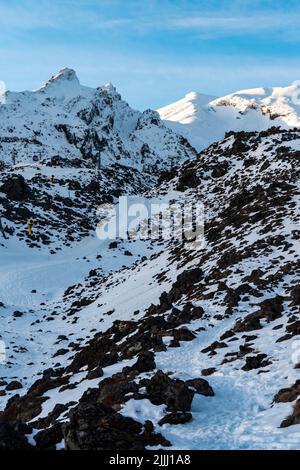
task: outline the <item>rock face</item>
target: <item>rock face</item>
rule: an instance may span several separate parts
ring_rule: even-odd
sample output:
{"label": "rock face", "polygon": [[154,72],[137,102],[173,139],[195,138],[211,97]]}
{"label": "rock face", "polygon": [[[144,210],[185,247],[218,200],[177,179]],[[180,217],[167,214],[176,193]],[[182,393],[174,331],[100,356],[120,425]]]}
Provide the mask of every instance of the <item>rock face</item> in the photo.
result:
{"label": "rock face", "polygon": [[[35,165],[18,166],[18,169],[7,167],[0,175],[0,207],[2,223],[5,228],[7,238],[14,237],[25,242],[32,247],[48,246],[50,250],[56,250],[58,245],[65,246],[89,236],[95,229],[101,215],[97,213],[97,209],[105,204],[111,204],[116,197],[126,194],[142,192],[157,178],[154,174],[147,177],[133,168],[117,164],[107,168],[103,168],[99,174],[95,173],[95,169],[92,163],[81,159],[79,168],[76,166],[76,162],[65,159],[51,166],[49,178],[48,162]],[[27,221],[30,217],[34,220],[32,237],[27,237]]]}

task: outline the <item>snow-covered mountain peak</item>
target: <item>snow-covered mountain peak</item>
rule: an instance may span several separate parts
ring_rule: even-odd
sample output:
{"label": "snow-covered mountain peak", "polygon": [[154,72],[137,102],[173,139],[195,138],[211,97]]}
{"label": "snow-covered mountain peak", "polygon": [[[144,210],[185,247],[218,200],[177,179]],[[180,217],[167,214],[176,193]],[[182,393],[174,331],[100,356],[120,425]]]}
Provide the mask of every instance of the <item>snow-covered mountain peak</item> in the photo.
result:
{"label": "snow-covered mountain peak", "polygon": [[68,82],[68,86],[69,86],[71,82],[76,85],[80,85],[80,83],[75,71],[72,69],[65,67],[52,76],[42,87],[41,89],[49,88],[51,86]]}
{"label": "snow-covered mountain peak", "polygon": [[208,95],[194,91],[192,91],[186,94],[184,99],[187,101],[191,101],[198,105],[205,105],[217,97],[210,95]]}
{"label": "snow-covered mountain peak", "polygon": [[65,67],[50,78],[43,87],[35,91],[17,92],[7,92],[6,104],[0,105],[0,158],[5,164],[28,163],[58,156],[69,159],[82,158],[94,164],[101,153],[101,165],[105,166],[117,163],[139,169],[151,168],[151,172],[157,168],[169,167],[172,163],[195,157],[196,152],[181,136],[174,133],[162,123],[157,112],[148,110],[144,113],[134,110],[122,98],[116,89],[111,83],[95,88],[88,87],[81,85],[74,70]]}
{"label": "snow-covered mountain peak", "polygon": [[116,88],[113,84],[109,82],[109,83],[99,86],[97,89],[98,94],[103,97],[109,97],[111,101],[111,103],[116,103],[120,101],[122,102],[124,106],[129,108],[129,106],[126,102],[122,100],[122,97]]}
{"label": "snow-covered mountain peak", "polygon": [[275,125],[286,129],[300,126],[299,84],[296,80],[291,86],[283,87],[266,88],[262,87],[241,90],[219,98],[210,97],[193,92],[189,93],[182,99],[170,105],[158,110],[161,117],[169,127],[187,138],[193,146],[199,150],[214,142],[223,138],[225,133],[229,131],[260,131],[265,130]]}
{"label": "snow-covered mountain peak", "polygon": [[201,94],[195,91],[191,91],[184,96],[184,98],[170,105],[164,107],[158,110],[159,113],[162,119],[187,124],[196,120],[201,107],[207,105],[211,101],[215,99],[215,97],[209,95]]}
{"label": "snow-covered mountain peak", "polygon": [[101,90],[106,91],[109,93],[113,93],[111,94],[117,93],[116,87],[110,82],[100,87]]}

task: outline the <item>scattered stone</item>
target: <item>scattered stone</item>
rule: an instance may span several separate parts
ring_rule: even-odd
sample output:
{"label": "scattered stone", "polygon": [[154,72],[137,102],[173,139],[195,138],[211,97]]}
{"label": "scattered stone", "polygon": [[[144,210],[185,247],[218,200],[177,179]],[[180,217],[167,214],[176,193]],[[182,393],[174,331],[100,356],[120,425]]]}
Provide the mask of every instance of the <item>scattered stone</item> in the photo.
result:
{"label": "scattered stone", "polygon": [[23,313],[19,311],[14,311],[13,313],[13,317],[16,318],[22,317],[23,315]]}
{"label": "scattered stone", "polygon": [[294,401],[300,394],[300,380],[299,378],[292,386],[288,388],[284,388],[280,390],[279,391],[275,396],[273,400],[276,403],[285,403]]}
{"label": "scattered stone", "polygon": [[268,359],[266,354],[259,354],[256,356],[250,356],[246,357],[246,364],[241,368],[245,371],[249,371],[253,369],[256,369],[264,367],[272,363],[269,359]]}
{"label": "scattered stone", "polygon": [[175,412],[165,415],[158,423],[161,427],[165,424],[169,424],[173,425],[184,424],[191,421],[192,419],[192,414],[189,412]]}
{"label": "scattered stone", "polygon": [[6,386],[6,390],[8,391],[12,391],[17,390],[23,388],[22,384],[19,381],[15,380],[11,382]]}

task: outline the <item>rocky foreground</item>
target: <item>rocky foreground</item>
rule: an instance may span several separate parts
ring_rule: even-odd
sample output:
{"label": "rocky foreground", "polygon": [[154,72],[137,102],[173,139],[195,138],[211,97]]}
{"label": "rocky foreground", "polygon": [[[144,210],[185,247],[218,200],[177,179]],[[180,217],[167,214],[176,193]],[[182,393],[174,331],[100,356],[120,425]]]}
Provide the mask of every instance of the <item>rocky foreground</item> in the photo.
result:
{"label": "rocky foreground", "polygon": [[[36,303],[34,308],[20,308],[19,318],[14,307],[3,302],[0,311],[6,328],[17,328],[18,322],[34,336],[45,335],[47,343],[40,341],[36,360],[44,363],[31,365],[25,351],[27,377],[15,376],[15,368],[21,354],[11,349],[10,365],[0,369],[0,392],[5,404],[0,416],[0,447],[13,449],[34,448],[41,449],[140,449],[161,447],[186,448],[299,448],[300,426],[300,359],[297,354],[300,331],[299,161],[300,151],[300,133],[297,129],[287,131],[275,127],[266,131],[229,133],[220,141],[198,154],[197,158],[170,172],[163,172],[150,191],[136,172],[128,173],[128,184],[136,183],[146,196],[183,202],[198,201],[205,205],[205,247],[186,242],[164,241],[147,242],[118,240],[94,255],[93,267],[81,282],[70,286],[54,300]],[[68,179],[57,176],[65,167],[57,165],[56,186],[41,184],[45,170],[38,176],[14,169],[14,175],[2,175],[0,189],[9,238],[24,244],[24,211],[33,211],[37,219],[39,238],[29,244],[29,249],[64,250],[72,237],[80,239],[91,236],[89,214],[102,195],[81,178],[69,205],[56,196]],[[105,273],[105,259],[122,256],[129,261]],[[73,228],[71,235],[61,220],[69,220]],[[43,218],[47,215],[49,226],[46,230]],[[9,214],[13,214],[14,223],[10,224]],[[18,181],[17,185],[9,183],[13,178]]]}

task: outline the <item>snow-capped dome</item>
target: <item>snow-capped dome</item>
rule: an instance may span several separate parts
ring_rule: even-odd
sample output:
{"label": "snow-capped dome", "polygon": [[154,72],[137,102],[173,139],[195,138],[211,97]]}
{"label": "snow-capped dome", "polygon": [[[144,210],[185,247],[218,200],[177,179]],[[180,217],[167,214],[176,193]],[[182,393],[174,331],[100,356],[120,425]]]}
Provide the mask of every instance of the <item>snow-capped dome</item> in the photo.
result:
{"label": "snow-capped dome", "polygon": [[181,100],[158,110],[161,118],[169,128],[185,136],[194,147],[199,151],[214,142],[223,138],[227,131],[258,131],[265,130],[275,125],[285,128],[294,127],[300,127],[300,115],[299,82],[297,81],[287,87],[278,87],[272,88],[262,87],[241,90],[219,98],[214,98],[194,92],[187,93]]}

